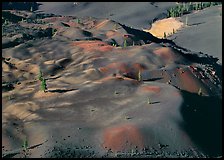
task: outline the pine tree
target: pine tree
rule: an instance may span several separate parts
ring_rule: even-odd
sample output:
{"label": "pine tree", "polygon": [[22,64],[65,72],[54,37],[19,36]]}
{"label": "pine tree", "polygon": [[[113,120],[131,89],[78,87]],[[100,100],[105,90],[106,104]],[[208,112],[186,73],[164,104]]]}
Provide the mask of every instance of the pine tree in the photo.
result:
{"label": "pine tree", "polygon": [[199,88],[198,95],[201,96],[202,94],[202,90],[203,89]]}
{"label": "pine tree", "polygon": [[43,78],[41,82],[41,91],[44,91],[45,92],[47,88],[46,81],[47,80]]}
{"label": "pine tree", "polygon": [[124,39],[124,48],[128,47],[127,46],[127,41],[128,40]]}
{"label": "pine tree", "polygon": [[141,79],[141,71],[139,69],[138,76],[138,81],[141,81],[142,77]]}
{"label": "pine tree", "polygon": [[38,80],[42,81],[43,77],[43,74],[41,70],[39,68]]}
{"label": "pine tree", "polygon": [[78,24],[80,23],[80,19],[78,17],[76,20]]}
{"label": "pine tree", "polygon": [[148,104],[152,104],[150,97],[149,99],[148,97]]}
{"label": "pine tree", "polygon": [[27,136],[23,142],[23,147],[26,152],[28,148],[28,143]]}
{"label": "pine tree", "polygon": [[167,38],[166,33],[165,31],[164,33],[164,39],[166,39]]}
{"label": "pine tree", "polygon": [[47,88],[46,81],[46,80],[47,79],[43,78],[43,74],[41,70],[39,70],[38,79],[39,81],[40,79],[41,83],[40,90],[45,92]]}
{"label": "pine tree", "polygon": [[114,30],[117,30],[117,24],[114,25]]}
{"label": "pine tree", "polygon": [[188,24],[188,16],[186,16],[185,23],[186,27]]}

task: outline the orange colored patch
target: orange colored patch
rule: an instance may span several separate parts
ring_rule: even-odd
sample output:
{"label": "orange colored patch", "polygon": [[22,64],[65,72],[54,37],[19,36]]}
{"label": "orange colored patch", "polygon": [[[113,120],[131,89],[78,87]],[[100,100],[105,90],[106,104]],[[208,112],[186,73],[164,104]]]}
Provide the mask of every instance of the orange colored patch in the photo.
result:
{"label": "orange colored patch", "polygon": [[77,42],[73,42],[72,45],[77,46],[82,48],[86,51],[94,51],[107,52],[112,50],[113,48],[113,47],[104,42],[100,41],[79,41]]}
{"label": "orange colored patch", "polygon": [[114,71],[117,70],[123,73],[127,73],[132,71],[130,70],[132,69],[128,68],[127,64],[120,62],[113,62],[115,63],[111,63],[104,67],[100,67],[99,70],[104,73],[108,72],[107,73],[110,71]]}
{"label": "orange colored patch", "polygon": [[106,67],[101,67],[100,66],[99,71],[103,73],[108,73],[109,69]]}
{"label": "orange colored patch", "polygon": [[176,96],[180,96],[180,93],[176,91],[177,92],[173,92],[173,95]]}
{"label": "orange colored patch", "polygon": [[58,95],[58,93],[48,92],[39,91],[35,93],[33,97],[36,98],[43,98],[52,97]]}
{"label": "orange colored patch", "polygon": [[180,74],[180,77],[181,83],[183,86],[183,88],[190,92],[192,92],[197,93],[200,87],[200,83],[192,74],[190,70],[189,70],[185,71],[186,72]]}
{"label": "orange colored patch", "polygon": [[67,21],[71,19],[72,18],[66,17],[51,17],[47,18],[44,18],[43,21],[46,22],[50,22],[63,21]]}
{"label": "orange colored patch", "polygon": [[64,23],[67,24],[71,27],[76,27],[80,25],[75,22],[69,21],[71,22]]}
{"label": "orange colored patch", "polygon": [[127,64],[123,63],[121,63],[118,67],[119,71],[121,71],[123,73],[128,73],[132,71],[130,70],[132,69],[128,68]]}
{"label": "orange colored patch", "polygon": [[169,61],[173,59],[172,51],[168,48],[161,48],[159,49],[154,51],[155,54],[159,56],[166,61]]}
{"label": "orange colored patch", "polygon": [[113,62],[115,63],[111,63],[104,67],[100,67],[99,70],[103,73],[108,73],[106,74],[110,73],[117,72],[126,74],[135,79],[136,79],[136,74],[137,76],[138,72],[146,69],[146,67],[141,64],[137,63],[132,64],[134,65],[129,65],[125,63],[121,62]]}
{"label": "orange colored patch", "polygon": [[108,31],[106,34],[106,35],[108,38],[113,36],[117,33],[114,31]]}
{"label": "orange colored patch", "polygon": [[113,69],[117,68],[123,64],[120,62],[114,62],[107,65],[108,68],[113,68]]}
{"label": "orange colored patch", "polygon": [[103,146],[105,149],[106,147],[112,149],[112,151],[121,151],[126,149],[130,149],[131,145],[136,146],[138,146],[138,148],[143,148],[143,139],[142,135],[137,127],[133,125],[127,124],[129,125],[123,125],[115,127],[109,128],[107,128],[104,132],[103,137],[104,141]]}
{"label": "orange colored patch", "polygon": [[133,69],[136,71],[142,71],[146,69],[147,68],[143,65],[138,63],[134,63],[133,65]]}
{"label": "orange colored patch", "polygon": [[112,77],[114,76],[107,76],[107,77],[100,79],[99,82],[104,82],[112,80],[117,80],[122,81],[126,79],[120,76]]}
{"label": "orange colored patch", "polygon": [[100,82],[102,82],[100,83],[112,80],[123,81],[128,81],[132,84],[134,85],[138,85],[141,83],[138,81],[130,78],[124,77],[117,75],[116,77],[112,76],[108,76],[97,81]]}
{"label": "orange colored patch", "polygon": [[99,29],[106,25],[109,21],[110,20],[103,20],[103,21],[96,25],[95,28],[98,29]]}
{"label": "orange colored patch", "polygon": [[161,90],[161,88],[157,86],[143,86],[139,89],[142,91],[147,92],[152,92],[159,93]]}

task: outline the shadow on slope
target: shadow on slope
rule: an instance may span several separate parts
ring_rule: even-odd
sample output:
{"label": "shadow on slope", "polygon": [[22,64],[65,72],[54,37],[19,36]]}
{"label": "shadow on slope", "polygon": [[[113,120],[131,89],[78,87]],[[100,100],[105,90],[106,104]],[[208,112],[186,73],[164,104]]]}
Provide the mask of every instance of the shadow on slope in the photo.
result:
{"label": "shadow on slope", "polygon": [[150,42],[151,40],[151,42],[160,43],[168,43],[174,45],[176,44],[171,40],[166,39],[162,39],[155,37],[151,34],[147,32],[140,30],[128,27],[124,25],[120,24],[127,32],[128,34],[132,34],[139,38],[140,39],[144,41],[145,44],[146,42],[146,44]]}
{"label": "shadow on slope", "polygon": [[[139,39],[143,40],[144,43],[147,44],[151,42],[160,43],[167,43],[168,45],[169,46],[173,48],[179,52],[187,59],[194,62],[199,63],[206,64],[210,64],[214,65],[214,66],[219,73],[221,73],[221,65],[219,65],[217,64],[218,58],[217,58],[210,56],[205,55],[207,54],[202,54],[201,51],[199,55],[199,53],[193,53],[188,49],[178,46],[174,41],[167,39],[162,39],[155,37],[151,34],[147,32],[140,30],[128,27],[124,25],[120,24],[126,31],[129,34],[131,34],[135,36]],[[217,75],[220,77],[221,77],[221,74]],[[203,55],[200,55],[201,54]]]}
{"label": "shadow on slope", "polygon": [[191,93],[186,91],[182,91],[182,95],[184,99],[184,102],[180,110],[184,120],[184,123],[181,125],[186,131],[194,142],[208,155],[212,157],[220,156],[222,153],[222,112],[221,114],[222,108],[222,99],[218,97],[210,97],[200,96],[194,93]]}
{"label": "shadow on slope", "polygon": [[2,10],[26,10],[30,11],[31,10],[31,6],[33,11],[37,10],[40,4],[37,4],[37,2],[3,2],[2,5]]}
{"label": "shadow on slope", "polygon": [[77,90],[79,89],[56,89],[52,90],[48,90],[48,92],[54,92],[63,93],[71,91]]}

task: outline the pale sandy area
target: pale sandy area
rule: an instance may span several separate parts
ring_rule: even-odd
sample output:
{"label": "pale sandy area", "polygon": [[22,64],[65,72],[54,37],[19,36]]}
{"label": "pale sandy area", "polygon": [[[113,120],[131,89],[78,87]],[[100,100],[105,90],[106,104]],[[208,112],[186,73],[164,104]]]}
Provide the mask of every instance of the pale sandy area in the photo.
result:
{"label": "pale sandy area", "polygon": [[169,35],[171,35],[181,29],[181,26],[182,28],[184,24],[181,22],[176,18],[170,17],[170,18],[159,20],[152,24],[152,26],[149,30],[145,29],[144,31],[148,32],[155,36],[159,38],[164,38],[164,32],[168,38]]}

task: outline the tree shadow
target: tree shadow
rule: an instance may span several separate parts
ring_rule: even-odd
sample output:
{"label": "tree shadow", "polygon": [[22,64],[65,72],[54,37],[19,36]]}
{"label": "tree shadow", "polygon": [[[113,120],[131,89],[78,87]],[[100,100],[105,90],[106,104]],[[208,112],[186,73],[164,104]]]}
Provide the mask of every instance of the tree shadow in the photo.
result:
{"label": "tree shadow", "polygon": [[222,108],[222,100],[220,97],[214,96],[210,97],[206,96],[200,96],[194,93],[187,92],[182,90],[182,95],[184,99],[184,102],[180,109],[180,111],[184,120],[185,121],[181,124],[180,124],[182,128],[186,131],[191,138],[194,143],[200,148],[208,155],[212,157],[216,157],[222,155],[222,112],[221,114]]}
{"label": "tree shadow", "polygon": [[55,93],[53,92],[62,93],[67,92],[75,90],[79,90],[77,89],[56,89],[54,90],[48,90],[48,92],[50,92]]}
{"label": "tree shadow", "polygon": [[161,102],[158,101],[153,101],[155,102],[150,102],[150,104],[156,104]]}
{"label": "tree shadow", "polygon": [[204,22],[200,22],[198,23],[194,23],[187,26],[192,26],[197,25],[195,26],[206,23]]}
{"label": "tree shadow", "polygon": [[163,77],[158,77],[156,78],[144,79],[142,80],[145,81],[155,81],[163,79]]}
{"label": "tree shadow", "polygon": [[123,28],[124,29],[126,30],[128,34],[131,34],[137,37],[137,38],[142,40],[145,44],[149,44],[149,42],[162,43],[168,43],[172,45],[176,45],[175,44],[172,40],[165,39],[161,39],[154,36],[150,33],[140,30],[128,27],[129,26],[124,25],[119,23],[119,26],[120,24]]}

